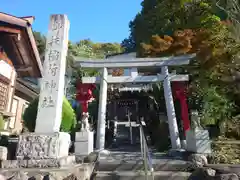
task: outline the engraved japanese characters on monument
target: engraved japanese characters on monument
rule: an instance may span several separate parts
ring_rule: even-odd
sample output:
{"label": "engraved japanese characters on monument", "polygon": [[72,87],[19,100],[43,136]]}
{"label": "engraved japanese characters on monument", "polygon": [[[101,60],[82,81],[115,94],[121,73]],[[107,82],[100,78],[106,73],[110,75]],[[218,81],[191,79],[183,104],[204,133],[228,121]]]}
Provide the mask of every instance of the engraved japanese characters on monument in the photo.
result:
{"label": "engraved japanese characters on monument", "polygon": [[41,90],[39,100],[38,112],[37,116],[35,132],[46,133],[59,132],[61,122],[62,106],[64,91],[64,80],[66,65],[66,59],[68,43],[68,37],[69,23],[65,15],[52,15],[50,20],[49,29],[47,37],[45,57],[44,65],[43,79],[41,83]]}

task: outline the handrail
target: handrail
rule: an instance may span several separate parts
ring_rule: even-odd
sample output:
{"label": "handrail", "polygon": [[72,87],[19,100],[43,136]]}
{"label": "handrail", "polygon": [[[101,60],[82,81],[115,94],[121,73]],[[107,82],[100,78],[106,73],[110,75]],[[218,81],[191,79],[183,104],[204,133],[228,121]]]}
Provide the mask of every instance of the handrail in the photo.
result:
{"label": "handrail", "polygon": [[140,136],[141,153],[144,166],[145,174],[145,176],[146,180],[148,180],[148,175],[150,170],[151,175],[151,179],[154,180],[154,170],[152,162],[151,152],[149,150],[147,142],[147,139],[145,135],[143,127],[142,122],[139,122]]}

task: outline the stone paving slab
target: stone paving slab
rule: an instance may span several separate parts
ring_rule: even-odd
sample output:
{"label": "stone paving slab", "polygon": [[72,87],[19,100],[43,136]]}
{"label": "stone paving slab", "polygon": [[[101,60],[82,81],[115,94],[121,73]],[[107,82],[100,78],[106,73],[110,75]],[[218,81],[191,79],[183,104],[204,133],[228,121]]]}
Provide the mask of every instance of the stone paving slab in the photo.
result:
{"label": "stone paving slab", "polygon": [[[142,160],[137,160],[139,161],[118,161],[100,162],[100,165],[98,169],[100,171],[116,171],[114,170],[123,171],[136,171],[144,169],[143,163]],[[161,160],[153,162],[153,167],[155,171],[187,171],[191,170],[191,164],[185,161],[175,160]]]}
{"label": "stone paving slab", "polygon": [[[140,180],[145,180],[145,176],[143,171],[139,172],[123,171],[119,172],[98,172],[97,180],[111,180],[115,179],[120,180],[131,180],[135,179]],[[159,172],[154,172],[154,180],[186,180],[190,175],[190,173],[184,172],[173,172],[157,171]],[[151,180],[151,175],[148,175],[148,179]]]}

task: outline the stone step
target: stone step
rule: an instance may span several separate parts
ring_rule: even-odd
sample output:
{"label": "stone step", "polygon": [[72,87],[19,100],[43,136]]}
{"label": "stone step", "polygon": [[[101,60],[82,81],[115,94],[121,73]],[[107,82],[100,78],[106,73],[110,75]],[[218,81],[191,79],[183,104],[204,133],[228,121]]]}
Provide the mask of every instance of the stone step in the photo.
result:
{"label": "stone step", "polygon": [[[143,163],[141,159],[137,159],[139,160],[123,161],[118,160],[110,161],[100,161],[98,169],[98,171],[140,171],[144,169]],[[188,162],[180,160],[153,160],[153,165],[154,171],[173,171],[178,172],[176,171],[181,171],[185,172],[191,170],[191,166]]]}
{"label": "stone step", "polygon": [[[140,180],[145,180],[146,178],[143,171],[139,172],[125,171],[112,172],[110,171],[106,171],[104,172],[97,172],[96,180],[135,180],[135,179]],[[157,171],[155,172],[154,173],[154,180],[185,180],[189,177],[191,173],[185,172],[180,172],[162,171]],[[150,180],[152,180],[153,179],[151,175],[149,173],[148,178]]]}

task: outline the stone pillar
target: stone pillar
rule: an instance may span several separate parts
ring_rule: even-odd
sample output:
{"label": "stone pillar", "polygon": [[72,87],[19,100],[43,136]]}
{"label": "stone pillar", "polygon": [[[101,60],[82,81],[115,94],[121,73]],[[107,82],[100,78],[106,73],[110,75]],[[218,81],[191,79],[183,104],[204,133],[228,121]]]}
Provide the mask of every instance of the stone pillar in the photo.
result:
{"label": "stone pillar", "polygon": [[35,131],[37,133],[46,133],[59,132],[61,123],[62,115],[62,107],[64,92],[64,87],[66,64],[66,60],[68,45],[68,41],[69,21],[65,15],[52,15],[50,20],[49,29],[47,37],[45,58],[44,65],[43,79],[41,83],[41,88],[39,100],[38,110]]}
{"label": "stone pillar", "polygon": [[180,149],[181,147],[178,128],[175,111],[173,98],[172,94],[171,85],[168,68],[167,66],[163,66],[161,69],[162,73],[165,77],[163,84],[164,86],[164,94],[166,105],[168,120],[169,130],[170,134],[171,142],[172,149]]}
{"label": "stone pillar", "polygon": [[103,68],[102,70],[100,86],[99,104],[98,111],[98,118],[97,133],[97,137],[96,146],[97,150],[102,150],[104,149],[105,141],[105,124],[106,114],[107,96],[107,74],[108,76],[107,68]]}
{"label": "stone pillar", "polygon": [[48,31],[45,57],[44,66],[43,78],[41,81],[41,88],[39,100],[35,131],[34,133],[20,135],[16,155],[18,159],[51,159],[55,158],[57,159],[63,157],[68,156],[70,142],[70,137],[69,133],[59,132],[62,118],[62,108],[64,92],[64,84],[66,64],[66,60],[68,45],[68,40],[69,22],[66,15],[52,15],[50,19],[49,29]]}

